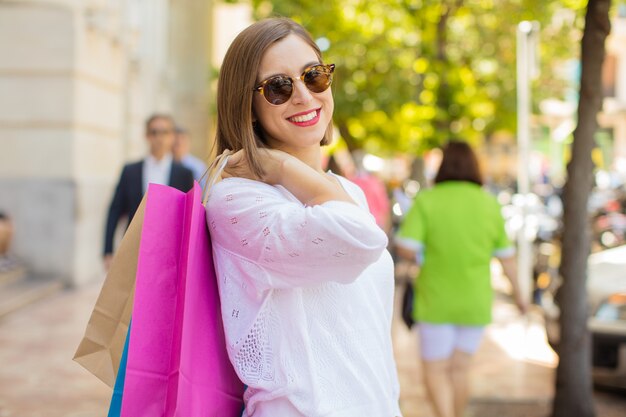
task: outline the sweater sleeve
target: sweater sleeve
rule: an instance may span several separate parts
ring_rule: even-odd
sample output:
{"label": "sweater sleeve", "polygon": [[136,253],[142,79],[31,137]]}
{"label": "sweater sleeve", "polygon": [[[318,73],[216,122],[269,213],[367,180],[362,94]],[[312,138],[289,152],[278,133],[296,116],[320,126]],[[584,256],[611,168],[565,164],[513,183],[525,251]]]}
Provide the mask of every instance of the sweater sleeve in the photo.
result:
{"label": "sweater sleeve", "polygon": [[345,202],[331,201],[315,206],[305,206],[294,198],[290,199],[277,188],[260,182],[231,177],[215,185],[207,205],[207,219],[213,243],[245,262],[252,262],[266,270],[268,274],[259,274],[257,285],[267,288],[287,288],[313,286],[325,282],[349,283],[355,280],[361,272],[380,257],[387,244],[387,236],[376,224],[372,215],[362,207]]}

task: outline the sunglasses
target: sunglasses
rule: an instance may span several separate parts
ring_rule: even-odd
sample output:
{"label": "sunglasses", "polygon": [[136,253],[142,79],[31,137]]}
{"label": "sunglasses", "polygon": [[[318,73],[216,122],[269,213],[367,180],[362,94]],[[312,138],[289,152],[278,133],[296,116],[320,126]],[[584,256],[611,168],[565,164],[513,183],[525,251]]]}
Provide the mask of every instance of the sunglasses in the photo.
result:
{"label": "sunglasses", "polygon": [[[272,105],[281,105],[287,102],[293,94],[295,80],[287,75],[275,75],[259,83],[253,90],[258,92]],[[332,83],[333,75],[335,64],[315,64],[305,69],[299,77],[298,77],[312,93],[320,93],[326,91]]]}
{"label": "sunglasses", "polygon": [[149,136],[162,136],[166,135],[173,134],[175,131],[171,129],[149,129],[147,133],[148,133]]}

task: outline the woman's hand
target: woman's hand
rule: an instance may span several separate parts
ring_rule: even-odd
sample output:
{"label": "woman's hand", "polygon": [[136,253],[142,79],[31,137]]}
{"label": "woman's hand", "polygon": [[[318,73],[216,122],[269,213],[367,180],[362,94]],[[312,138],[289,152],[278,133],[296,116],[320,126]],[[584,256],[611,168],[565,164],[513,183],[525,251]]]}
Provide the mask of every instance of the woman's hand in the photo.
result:
{"label": "woman's hand", "polygon": [[512,290],[514,301],[521,314],[524,315],[528,312],[528,304],[523,297],[521,292],[517,274],[517,262],[515,256],[503,258],[497,258],[500,262],[502,266],[504,273],[510,281],[512,288]]}
{"label": "woman's hand", "polygon": [[260,162],[266,174],[261,177],[257,176],[253,171],[249,165],[245,154],[245,150],[242,149],[229,156],[228,162],[222,174],[223,178],[233,177],[237,177],[250,179],[264,182],[272,185],[280,183],[281,173],[283,163],[288,159],[293,157],[282,151],[271,149],[259,149]]}
{"label": "woman's hand", "polygon": [[310,206],[318,205],[331,200],[348,202],[354,204],[352,199],[343,188],[337,179],[314,169],[295,157],[283,151],[263,148],[259,150],[260,163],[265,173],[262,178],[256,175],[248,164],[244,150],[239,150],[231,155],[222,174],[223,178],[234,177],[245,178],[264,182],[271,185],[282,185],[304,204]]}
{"label": "woman's hand", "polygon": [[514,293],[514,300],[517,307],[519,311],[522,315],[526,315],[528,313],[529,307],[526,301],[524,301],[520,294],[516,293],[515,295]]}

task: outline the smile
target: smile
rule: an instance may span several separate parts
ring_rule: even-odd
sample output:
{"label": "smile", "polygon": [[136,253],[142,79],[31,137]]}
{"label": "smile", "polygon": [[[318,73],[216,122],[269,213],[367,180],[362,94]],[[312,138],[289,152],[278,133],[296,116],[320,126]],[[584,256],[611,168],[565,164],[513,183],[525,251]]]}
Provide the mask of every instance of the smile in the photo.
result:
{"label": "smile", "polygon": [[300,114],[287,118],[287,120],[294,124],[298,126],[310,126],[316,124],[319,120],[321,111],[320,109],[316,109],[306,113]]}

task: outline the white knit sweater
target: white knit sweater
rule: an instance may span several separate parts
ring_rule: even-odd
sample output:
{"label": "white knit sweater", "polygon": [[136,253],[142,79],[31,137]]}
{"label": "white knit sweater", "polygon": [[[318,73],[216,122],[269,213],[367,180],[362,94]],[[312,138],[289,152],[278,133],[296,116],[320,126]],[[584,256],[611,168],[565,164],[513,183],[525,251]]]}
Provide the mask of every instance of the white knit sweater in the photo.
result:
{"label": "white knit sweater", "polygon": [[207,205],[207,214],[221,299],[222,314],[229,356],[240,378],[248,387],[245,393],[246,417],[392,417],[401,415],[398,405],[399,387],[392,349],[390,332],[393,300],[393,262],[386,249],[387,237],[369,213],[363,192],[354,184],[337,176],[348,193],[359,205],[334,201],[307,208],[284,188],[242,178],[228,178],[215,185]]}

